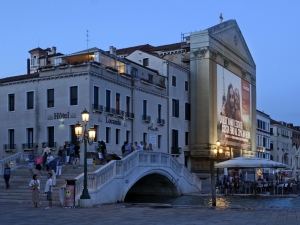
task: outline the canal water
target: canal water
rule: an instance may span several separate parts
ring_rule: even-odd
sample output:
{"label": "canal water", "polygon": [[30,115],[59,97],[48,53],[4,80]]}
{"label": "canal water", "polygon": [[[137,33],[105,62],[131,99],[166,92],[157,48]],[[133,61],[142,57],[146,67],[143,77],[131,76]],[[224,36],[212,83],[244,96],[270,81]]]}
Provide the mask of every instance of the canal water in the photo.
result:
{"label": "canal water", "polygon": [[[250,196],[224,196],[220,197],[217,197],[217,207],[233,208],[237,207],[238,208],[254,208],[258,207],[277,208],[283,209],[300,208],[300,198],[299,196],[295,198],[277,197]],[[129,198],[125,199],[125,202],[130,203],[145,203],[168,204],[173,205],[206,206],[211,206],[211,197],[207,196],[188,196],[182,195],[184,196],[176,197],[152,196],[132,196]]]}

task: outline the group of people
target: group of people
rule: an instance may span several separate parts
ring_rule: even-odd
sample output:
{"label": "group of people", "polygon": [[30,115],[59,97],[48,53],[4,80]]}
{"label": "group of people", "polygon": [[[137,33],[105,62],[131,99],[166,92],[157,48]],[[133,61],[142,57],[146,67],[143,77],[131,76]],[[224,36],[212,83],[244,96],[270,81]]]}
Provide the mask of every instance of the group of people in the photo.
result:
{"label": "group of people", "polygon": [[138,145],[138,142],[134,142],[134,146],[132,143],[127,143],[129,142],[125,141],[121,149],[122,151],[122,157],[124,157],[130,154],[131,153],[136,150],[140,150],[153,151],[153,148],[151,142],[147,147],[147,143],[144,143],[142,140]]}

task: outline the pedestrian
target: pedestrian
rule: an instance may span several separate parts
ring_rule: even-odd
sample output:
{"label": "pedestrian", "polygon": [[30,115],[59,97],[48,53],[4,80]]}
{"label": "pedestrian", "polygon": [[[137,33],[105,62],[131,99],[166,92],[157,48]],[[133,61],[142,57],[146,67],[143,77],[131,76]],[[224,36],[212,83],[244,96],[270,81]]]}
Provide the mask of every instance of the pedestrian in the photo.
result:
{"label": "pedestrian", "polygon": [[60,177],[61,175],[63,163],[62,157],[58,162],[57,164],[56,175]]}
{"label": "pedestrian", "polygon": [[56,184],[56,174],[57,162],[58,158],[51,160],[48,165],[49,165],[49,171],[52,175],[52,186],[54,187]]}
{"label": "pedestrian", "polygon": [[127,141],[125,141],[121,148],[122,156],[124,159],[125,155],[125,148],[127,144]]}
{"label": "pedestrian", "polygon": [[46,168],[48,172],[50,168],[49,166],[49,163],[54,159],[52,155],[51,156],[51,152],[49,152],[47,157],[46,164]]}
{"label": "pedestrian", "polygon": [[42,155],[43,159],[43,167],[44,169],[47,162],[47,160],[48,154],[51,152],[50,147],[49,149],[45,143]]}
{"label": "pedestrian", "polygon": [[149,143],[148,150],[149,151],[153,151],[152,143]]}
{"label": "pedestrian", "polygon": [[33,171],[35,159],[36,158],[34,153],[33,150],[32,150],[28,156],[28,161],[29,159],[28,164],[28,168],[30,172],[30,176],[31,176],[35,173]]}
{"label": "pedestrian", "polygon": [[11,168],[10,168],[8,163],[5,164],[4,174],[3,178],[4,178],[6,185],[6,190],[10,188],[9,182],[11,174]]}
{"label": "pedestrian", "polygon": [[35,158],[36,167],[35,165],[36,173],[37,174],[39,174],[40,178],[42,178],[41,171],[42,168],[41,165],[43,161],[43,160],[40,154],[38,154],[36,160]]}
{"label": "pedestrian", "polygon": [[74,157],[75,151],[75,147],[73,143],[72,142],[69,149],[70,151],[70,155],[69,164],[73,165],[74,163]]}
{"label": "pedestrian", "polygon": [[40,180],[38,179],[38,175],[36,174],[34,174],[32,179],[29,184],[30,191],[31,189],[32,191],[32,200],[35,208],[38,208],[38,204],[40,200],[39,198],[40,190]]}
{"label": "pedestrian", "polygon": [[78,163],[78,168],[82,168],[80,166],[80,145],[78,144],[77,143],[74,149],[75,154],[74,155],[74,160],[75,158],[74,163],[74,169],[75,167]]}
{"label": "pedestrian", "polygon": [[48,202],[49,202],[48,205],[49,203],[48,207],[44,208],[47,210],[52,208],[52,174],[50,173],[48,173],[47,178],[48,178],[46,182],[44,193]]}
{"label": "pedestrian", "polygon": [[100,144],[101,146],[100,145],[101,151],[103,158],[102,157],[103,164],[106,164],[106,158],[107,152],[106,145],[104,140],[101,140]]}

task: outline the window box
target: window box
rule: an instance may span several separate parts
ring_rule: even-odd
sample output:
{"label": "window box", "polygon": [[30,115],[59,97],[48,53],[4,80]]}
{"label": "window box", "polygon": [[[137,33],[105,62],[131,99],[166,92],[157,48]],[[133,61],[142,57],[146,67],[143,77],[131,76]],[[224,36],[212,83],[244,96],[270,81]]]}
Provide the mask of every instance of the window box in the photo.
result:
{"label": "window box", "polygon": [[76,62],[71,63],[72,67],[76,67],[85,66],[88,64],[85,62],[80,62],[76,61]]}
{"label": "window box", "polygon": [[140,81],[142,83],[148,84],[152,84],[153,82],[145,78],[141,78]]}
{"label": "window box", "polygon": [[163,90],[161,89],[166,89],[166,86],[162,84],[156,84],[156,88],[160,89]]}
{"label": "window box", "polygon": [[91,65],[98,68],[103,67],[101,63],[94,61],[93,62],[92,60]]}
{"label": "window box", "polygon": [[115,74],[116,73],[118,73],[118,70],[112,67],[106,67],[106,69],[107,71]]}
{"label": "window box", "polygon": [[51,65],[45,65],[47,66],[40,67],[36,70],[42,71],[46,71],[55,70],[55,67]]}
{"label": "window box", "polygon": [[130,74],[124,73],[119,74],[122,76],[120,77],[123,77],[127,79],[131,79],[132,77],[132,75]]}

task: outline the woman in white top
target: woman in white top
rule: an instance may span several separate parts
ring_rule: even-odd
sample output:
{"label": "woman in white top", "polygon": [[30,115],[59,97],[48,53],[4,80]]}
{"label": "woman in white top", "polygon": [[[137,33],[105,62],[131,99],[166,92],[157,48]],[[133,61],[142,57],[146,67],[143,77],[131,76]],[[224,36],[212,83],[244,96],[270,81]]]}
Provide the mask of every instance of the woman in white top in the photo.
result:
{"label": "woman in white top", "polygon": [[34,191],[32,193],[32,200],[34,204],[34,207],[37,208],[38,208],[38,204],[40,200],[39,201],[40,187],[40,181],[38,180],[38,176],[39,175],[35,174],[34,173],[33,178],[30,182],[29,185],[30,190]]}

